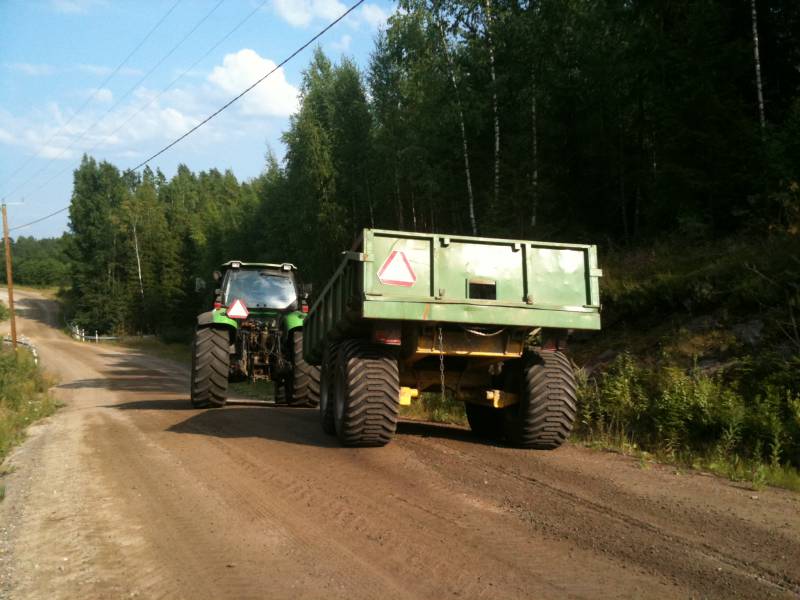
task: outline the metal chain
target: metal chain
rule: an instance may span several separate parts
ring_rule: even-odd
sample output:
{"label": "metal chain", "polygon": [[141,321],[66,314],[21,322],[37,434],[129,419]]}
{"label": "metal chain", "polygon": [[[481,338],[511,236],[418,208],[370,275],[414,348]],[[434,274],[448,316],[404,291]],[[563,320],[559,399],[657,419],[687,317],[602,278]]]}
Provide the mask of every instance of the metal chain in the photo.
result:
{"label": "metal chain", "polygon": [[444,357],[443,336],[442,329],[440,326],[438,329],[439,352],[440,364],[439,363],[440,370],[440,379],[441,399],[444,404],[445,398],[445,378]]}

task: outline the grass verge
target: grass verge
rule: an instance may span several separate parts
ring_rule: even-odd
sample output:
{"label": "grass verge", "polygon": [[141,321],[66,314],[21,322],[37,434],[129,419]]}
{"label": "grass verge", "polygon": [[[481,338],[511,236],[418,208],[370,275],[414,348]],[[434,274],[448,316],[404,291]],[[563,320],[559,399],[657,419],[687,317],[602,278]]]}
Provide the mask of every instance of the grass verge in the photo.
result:
{"label": "grass verge", "polygon": [[441,393],[423,392],[419,398],[412,400],[411,406],[400,406],[400,417],[415,419],[447,424],[467,425],[466,413],[463,402],[452,400],[449,395],[442,399]]}
{"label": "grass verge", "polygon": [[49,385],[31,355],[22,348],[15,354],[11,349],[0,349],[0,463],[4,459],[11,448],[23,439],[25,428],[35,421],[51,414],[56,410],[57,404],[48,392]]}
{"label": "grass verge", "polygon": [[166,343],[154,337],[142,338],[131,337],[122,339],[115,343],[115,344],[136,350],[143,353],[181,363],[188,365],[191,363],[191,345],[182,343]]}

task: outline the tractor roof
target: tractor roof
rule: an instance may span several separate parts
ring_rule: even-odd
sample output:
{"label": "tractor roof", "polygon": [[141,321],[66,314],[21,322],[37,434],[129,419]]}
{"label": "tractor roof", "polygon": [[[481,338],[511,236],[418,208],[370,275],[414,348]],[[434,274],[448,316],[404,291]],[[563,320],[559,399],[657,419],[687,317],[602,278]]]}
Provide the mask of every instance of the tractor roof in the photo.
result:
{"label": "tractor roof", "polygon": [[286,271],[296,271],[297,267],[291,263],[271,263],[251,262],[247,262],[235,260],[231,260],[221,265],[222,269],[270,269]]}

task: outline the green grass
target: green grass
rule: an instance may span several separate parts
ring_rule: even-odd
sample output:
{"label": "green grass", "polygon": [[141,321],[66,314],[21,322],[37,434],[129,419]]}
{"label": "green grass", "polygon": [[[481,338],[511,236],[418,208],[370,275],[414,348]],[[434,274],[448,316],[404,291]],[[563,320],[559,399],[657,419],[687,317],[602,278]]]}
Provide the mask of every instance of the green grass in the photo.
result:
{"label": "green grass", "polygon": [[[773,233],[756,237],[741,236],[710,242],[670,240],[645,248],[607,252],[602,258],[603,330],[574,342],[570,354],[579,365],[592,365],[590,378],[581,373],[580,416],[573,439],[593,447],[602,447],[673,464],[705,470],[757,487],[771,485],[800,490],[800,329],[800,236]],[[759,325],[757,339],[747,339],[736,332],[752,323]]]}
{"label": "green grass", "polygon": [[2,461],[12,447],[23,439],[25,429],[35,421],[51,414],[56,410],[57,404],[48,392],[48,383],[28,352],[20,349],[16,355],[10,349],[1,349],[0,354],[0,461]]}
{"label": "green grass", "polygon": [[443,399],[440,393],[424,392],[419,398],[413,399],[410,406],[401,406],[400,411],[401,417],[450,424],[466,425],[467,421],[463,402],[454,401],[447,396]]}
{"label": "green grass", "polygon": [[156,338],[139,338],[131,337],[118,340],[115,344],[136,350],[143,353],[185,364],[191,364],[191,345],[182,343],[166,343]]}
{"label": "green grass", "polygon": [[253,383],[246,381],[240,382],[230,382],[229,389],[230,396],[235,396],[259,400],[273,400],[275,387],[274,382],[260,381]]}

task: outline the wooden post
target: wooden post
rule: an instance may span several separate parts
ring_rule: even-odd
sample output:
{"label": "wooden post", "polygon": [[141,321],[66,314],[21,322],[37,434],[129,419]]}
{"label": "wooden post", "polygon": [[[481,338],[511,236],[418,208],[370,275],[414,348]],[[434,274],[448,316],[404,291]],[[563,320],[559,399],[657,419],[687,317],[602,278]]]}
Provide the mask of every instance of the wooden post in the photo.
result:
{"label": "wooden post", "polygon": [[8,297],[11,328],[12,346],[15,351],[17,350],[17,341],[15,315],[13,291],[13,279],[11,254],[6,204],[2,203],[2,214],[5,255]]}

